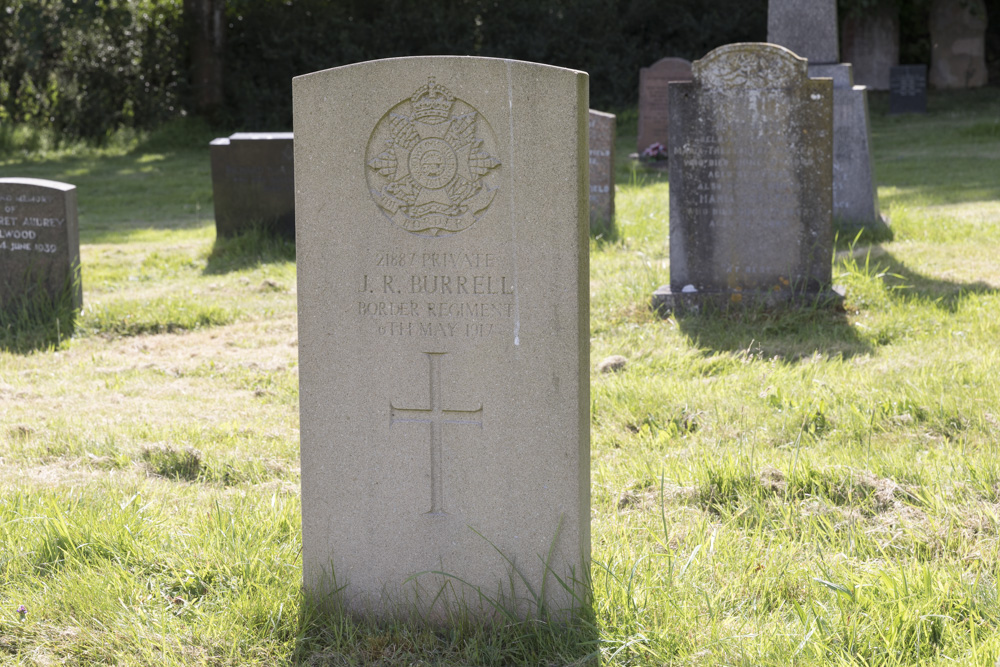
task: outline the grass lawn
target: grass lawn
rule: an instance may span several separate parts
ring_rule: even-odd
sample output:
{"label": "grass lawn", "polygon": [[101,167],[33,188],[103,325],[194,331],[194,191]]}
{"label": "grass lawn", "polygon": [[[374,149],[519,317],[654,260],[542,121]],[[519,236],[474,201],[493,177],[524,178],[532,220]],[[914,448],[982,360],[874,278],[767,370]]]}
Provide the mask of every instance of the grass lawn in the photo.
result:
{"label": "grass lawn", "polygon": [[[78,185],[85,307],[72,328],[0,326],[0,664],[413,665],[582,665],[598,654],[607,665],[996,665],[1000,653],[1000,89],[931,96],[928,115],[887,116],[887,97],[871,95],[872,133],[880,201],[893,229],[892,240],[839,239],[833,274],[846,291],[845,311],[752,312],[658,319],[647,308],[651,292],[669,280],[667,176],[635,169],[625,156],[635,150],[634,115],[619,126],[616,236],[591,242],[593,618],[568,632],[536,622],[490,628],[460,627],[445,631],[320,616],[301,599],[295,276],[294,247],[253,236],[221,244],[215,240],[206,132],[185,125],[106,147],[22,150],[8,134],[0,175],[50,178]],[[614,353],[629,360],[621,373],[598,374],[596,363]]]}

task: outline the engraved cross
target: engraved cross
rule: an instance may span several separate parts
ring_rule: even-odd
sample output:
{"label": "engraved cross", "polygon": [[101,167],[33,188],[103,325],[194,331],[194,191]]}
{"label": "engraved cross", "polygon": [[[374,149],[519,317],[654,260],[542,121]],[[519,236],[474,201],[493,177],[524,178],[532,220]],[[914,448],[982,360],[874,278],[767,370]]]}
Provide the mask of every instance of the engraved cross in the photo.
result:
{"label": "engraved cross", "polygon": [[442,406],[441,393],[441,358],[445,353],[428,353],[429,369],[430,408],[397,408],[390,401],[390,428],[396,423],[428,424],[430,428],[431,480],[431,510],[426,514],[445,515],[442,482],[442,430],[445,425],[474,425],[482,429],[482,404],[474,410],[447,409]]}

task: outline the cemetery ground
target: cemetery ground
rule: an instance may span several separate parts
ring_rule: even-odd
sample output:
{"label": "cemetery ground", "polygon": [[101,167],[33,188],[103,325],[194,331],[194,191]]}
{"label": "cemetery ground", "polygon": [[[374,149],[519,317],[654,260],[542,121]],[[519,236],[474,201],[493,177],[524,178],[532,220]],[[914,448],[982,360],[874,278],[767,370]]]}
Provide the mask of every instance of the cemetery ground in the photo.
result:
{"label": "cemetery ground", "polygon": [[[629,665],[991,665],[1000,657],[1000,121],[1000,90],[931,95],[928,115],[887,116],[885,96],[872,96],[873,141],[881,207],[891,220],[892,238],[840,233],[833,274],[846,291],[843,309],[755,310],[660,319],[648,310],[650,294],[668,280],[666,174],[633,168],[626,157],[635,143],[634,116],[618,129],[617,234],[591,242],[591,346],[593,614],[570,629],[502,618],[488,629],[461,623],[447,630],[323,617],[301,598],[295,277],[294,247],[251,234],[219,244],[214,237],[207,143],[212,135],[187,122],[146,137],[124,137],[101,149],[83,146],[53,150],[28,131],[0,135],[2,174],[67,181],[78,186],[85,308],[73,323],[37,327],[28,315],[6,319],[0,337],[0,663],[20,664],[552,665],[602,663]],[[596,364],[613,353],[628,359],[620,372],[599,373]]]}

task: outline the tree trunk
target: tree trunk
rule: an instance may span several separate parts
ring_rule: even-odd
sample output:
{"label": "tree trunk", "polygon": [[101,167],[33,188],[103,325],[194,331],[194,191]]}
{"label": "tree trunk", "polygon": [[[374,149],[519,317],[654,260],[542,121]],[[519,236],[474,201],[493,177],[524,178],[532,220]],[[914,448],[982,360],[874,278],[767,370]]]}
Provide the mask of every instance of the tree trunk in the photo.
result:
{"label": "tree trunk", "polygon": [[189,43],[191,62],[191,78],[195,109],[197,113],[211,118],[217,114],[223,104],[223,54],[225,38],[225,0],[184,0],[185,19],[188,25]]}

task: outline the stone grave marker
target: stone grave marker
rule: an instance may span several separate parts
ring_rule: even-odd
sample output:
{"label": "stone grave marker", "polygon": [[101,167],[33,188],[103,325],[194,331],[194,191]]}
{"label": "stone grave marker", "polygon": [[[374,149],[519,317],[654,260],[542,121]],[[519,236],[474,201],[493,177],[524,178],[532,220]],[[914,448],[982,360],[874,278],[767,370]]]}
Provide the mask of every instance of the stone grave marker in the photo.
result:
{"label": "stone grave marker", "polygon": [[927,97],[927,65],[902,65],[891,68],[890,79],[889,113],[893,114],[906,113],[926,113]]}
{"label": "stone grave marker", "polygon": [[862,85],[871,90],[888,90],[890,86],[889,75],[890,69],[899,63],[899,8],[893,5],[884,5],[858,16],[848,16],[844,21],[841,35],[843,60],[853,65],[854,80],[858,85]]}
{"label": "stone grave marker", "polygon": [[837,0],[768,0],[768,13],[767,36],[768,42],[786,47],[798,56],[807,59],[810,65],[835,63],[839,62],[837,27]]}
{"label": "stone grave marker", "polygon": [[589,114],[589,153],[591,230],[608,235],[613,229],[614,221],[615,176],[614,169],[614,154],[616,130],[616,115],[590,109]]}
{"label": "stone grave marker", "polygon": [[866,87],[854,84],[852,64],[838,62],[837,0],[768,0],[768,41],[790,49],[798,56],[807,58],[809,76],[813,78],[832,78],[834,89],[834,113],[833,194],[835,219],[849,228],[864,227],[881,231],[887,228],[879,210],[871,153],[870,128]]}
{"label": "stone grave marker", "polygon": [[213,140],[210,145],[214,203],[217,237],[230,237],[245,231],[252,225],[259,224],[272,233],[294,240],[295,227],[293,145],[293,132],[276,132],[272,133],[237,133]]}
{"label": "stone grave marker", "polygon": [[668,146],[668,84],[673,81],[691,81],[691,62],[680,58],[667,57],[660,60],[649,67],[641,68],[639,80],[638,137],[638,151],[639,155],[652,144],[659,143]]}
{"label": "stone grave marker", "polygon": [[293,79],[296,193],[304,582],[307,590],[322,598],[337,589],[330,602],[356,613],[447,622],[448,613],[495,619],[497,613],[483,595],[519,615],[530,616],[543,599],[552,611],[569,613],[579,603],[590,555],[589,455],[588,78],[585,73],[550,66],[490,58],[437,56],[401,58],[353,64]]}
{"label": "stone grave marker", "polygon": [[45,298],[55,303],[68,296],[73,307],[78,309],[82,304],[82,289],[80,279],[79,239],[76,186],[60,182],[30,178],[0,178],[0,308],[15,307],[25,299]]}
{"label": "stone grave marker", "polygon": [[767,303],[827,296],[831,281],[833,108],[831,81],[809,79],[806,61],[780,46],[756,43],[721,46],[693,64],[694,81],[671,86],[670,221],[670,283],[653,293],[653,306],[659,311],[697,309],[707,302],[723,307],[763,301]]}
{"label": "stone grave marker", "polygon": [[982,0],[932,0],[929,23],[932,48],[929,83],[937,89],[973,88],[986,85],[989,77],[985,59],[985,37],[988,20],[986,3]]}

